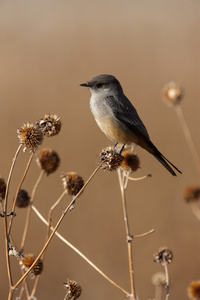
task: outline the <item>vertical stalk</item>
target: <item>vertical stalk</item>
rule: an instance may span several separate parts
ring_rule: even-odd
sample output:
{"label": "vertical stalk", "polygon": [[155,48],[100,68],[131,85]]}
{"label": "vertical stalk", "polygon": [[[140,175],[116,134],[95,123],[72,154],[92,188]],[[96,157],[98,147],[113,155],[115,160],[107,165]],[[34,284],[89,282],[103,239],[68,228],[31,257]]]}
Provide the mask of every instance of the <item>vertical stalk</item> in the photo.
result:
{"label": "vertical stalk", "polygon": [[13,171],[16,161],[18,155],[22,146],[23,145],[19,145],[19,146],[13,159],[8,178],[7,183],[6,191],[5,195],[4,208],[4,220],[5,238],[5,245],[6,251],[5,249],[6,255],[6,261],[7,265],[8,277],[10,289],[11,289],[12,285],[13,285],[12,278],[10,262],[9,255],[9,240],[7,219],[7,210],[8,198],[10,183]]}
{"label": "vertical stalk", "polygon": [[132,246],[132,242],[133,238],[130,233],[130,232],[127,209],[125,193],[125,188],[127,185],[127,174],[125,175],[123,171],[119,169],[118,170],[118,174],[120,186],[121,194],[122,198],[122,202],[124,219],[126,234],[126,239],[128,252],[129,270],[130,284],[131,290],[131,294],[130,299],[135,300],[136,300],[136,295],[134,279],[133,261]]}
{"label": "vertical stalk", "polygon": [[182,109],[180,105],[175,105],[175,109],[181,125],[185,136],[186,140],[191,152],[194,162],[199,173],[200,175],[200,158],[193,141],[192,138],[189,128],[185,119],[183,113]]}
{"label": "vertical stalk", "polygon": [[31,206],[33,203],[35,194],[40,182],[41,182],[42,178],[44,174],[44,173],[43,169],[40,173],[40,174],[33,188],[31,196],[30,204],[27,211],[26,220],[23,234],[20,248],[20,253],[23,252],[24,247],[25,243],[28,230],[28,228],[30,221],[31,210]]}

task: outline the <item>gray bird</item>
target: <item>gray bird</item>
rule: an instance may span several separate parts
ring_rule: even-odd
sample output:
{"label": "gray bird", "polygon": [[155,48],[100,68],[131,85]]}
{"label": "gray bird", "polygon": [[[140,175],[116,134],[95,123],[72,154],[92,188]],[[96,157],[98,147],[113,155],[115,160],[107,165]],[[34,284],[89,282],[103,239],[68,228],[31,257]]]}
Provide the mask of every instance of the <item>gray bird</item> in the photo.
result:
{"label": "gray bird", "polygon": [[153,155],[174,177],[176,174],[172,168],[172,167],[180,173],[183,173],[169,161],[154,145],[151,141],[146,128],[139,116],[135,108],[124,94],[120,83],[113,75],[102,74],[85,83],[79,85],[81,86],[89,88],[91,93],[90,104],[90,108],[98,125],[108,138],[116,143],[127,144],[136,144],[138,145]]}

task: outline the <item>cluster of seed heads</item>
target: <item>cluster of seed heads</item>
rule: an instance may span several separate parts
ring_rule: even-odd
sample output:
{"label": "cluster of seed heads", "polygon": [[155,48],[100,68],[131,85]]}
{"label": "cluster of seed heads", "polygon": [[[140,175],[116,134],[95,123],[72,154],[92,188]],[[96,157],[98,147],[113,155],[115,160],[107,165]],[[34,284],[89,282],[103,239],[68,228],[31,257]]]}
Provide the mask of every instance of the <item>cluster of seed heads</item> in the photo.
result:
{"label": "cluster of seed heads", "polygon": [[45,115],[44,117],[34,124],[35,123],[28,123],[24,124],[21,128],[17,130],[17,134],[19,139],[20,144],[22,144],[24,148],[24,151],[28,151],[35,152],[40,145],[42,144],[44,136],[51,137],[59,133],[61,128],[61,123],[60,118],[59,118],[55,115]]}

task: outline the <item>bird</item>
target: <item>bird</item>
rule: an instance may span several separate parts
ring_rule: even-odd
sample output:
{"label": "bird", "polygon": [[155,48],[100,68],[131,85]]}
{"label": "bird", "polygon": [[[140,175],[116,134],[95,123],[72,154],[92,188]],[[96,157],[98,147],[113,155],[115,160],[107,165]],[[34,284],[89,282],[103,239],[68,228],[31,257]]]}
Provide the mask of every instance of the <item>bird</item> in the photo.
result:
{"label": "bird", "polygon": [[109,139],[115,142],[115,147],[118,143],[123,144],[120,155],[125,144],[126,145],[136,144],[144,149],[155,157],[173,176],[177,176],[174,169],[181,174],[183,173],[161,153],[152,142],[145,126],[138,114],[137,111],[133,105],[125,95],[120,83],[115,76],[107,74],[102,74],[94,77],[89,81],[79,85],[83,87],[88,87],[91,93],[90,104],[90,108],[96,122],[99,127]]}

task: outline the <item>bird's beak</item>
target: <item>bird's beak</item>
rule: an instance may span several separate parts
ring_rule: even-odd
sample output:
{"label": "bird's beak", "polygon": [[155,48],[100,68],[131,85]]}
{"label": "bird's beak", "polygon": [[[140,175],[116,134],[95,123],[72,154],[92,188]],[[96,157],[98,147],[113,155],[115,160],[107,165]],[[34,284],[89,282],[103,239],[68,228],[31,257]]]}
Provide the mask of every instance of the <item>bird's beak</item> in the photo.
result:
{"label": "bird's beak", "polygon": [[89,87],[89,83],[82,83],[84,84],[80,84],[80,86],[87,87]]}

